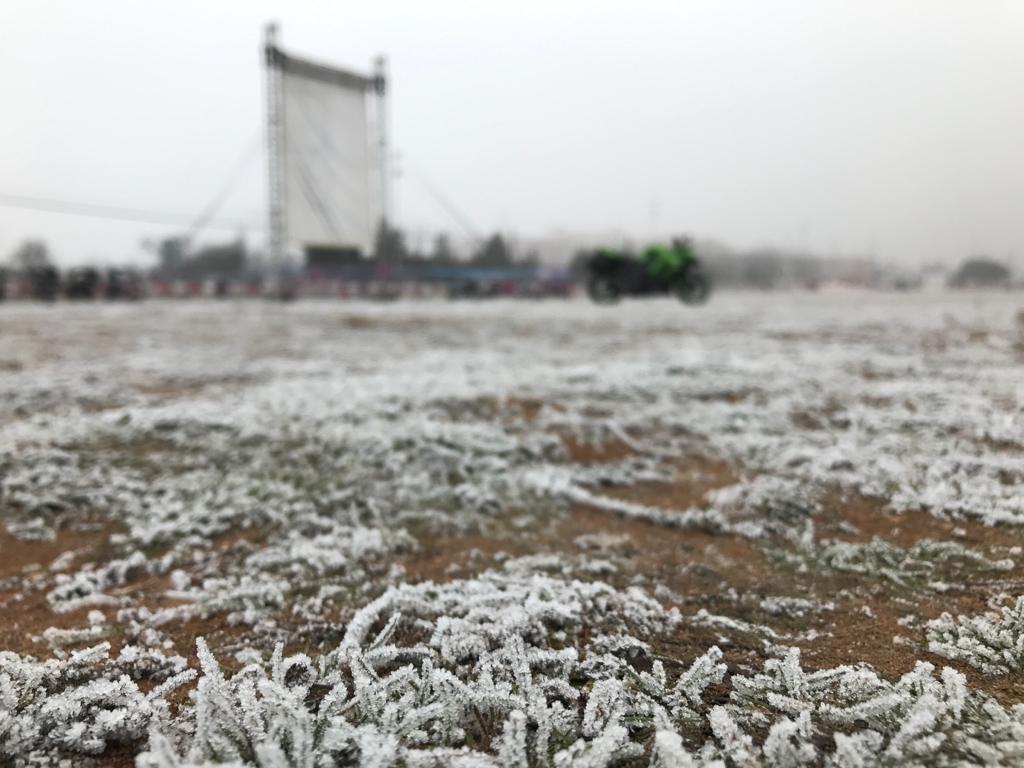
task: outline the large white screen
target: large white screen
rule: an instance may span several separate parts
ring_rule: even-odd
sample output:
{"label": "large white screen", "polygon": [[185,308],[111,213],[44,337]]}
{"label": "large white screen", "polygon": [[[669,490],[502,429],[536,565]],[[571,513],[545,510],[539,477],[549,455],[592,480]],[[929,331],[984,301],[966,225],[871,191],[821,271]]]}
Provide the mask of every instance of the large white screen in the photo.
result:
{"label": "large white screen", "polygon": [[373,171],[375,165],[369,137],[367,101],[367,90],[286,71],[282,72],[282,127],[281,146],[282,190],[284,202],[284,251],[291,256],[299,255],[308,244],[359,247],[365,253],[371,252],[375,219]]}

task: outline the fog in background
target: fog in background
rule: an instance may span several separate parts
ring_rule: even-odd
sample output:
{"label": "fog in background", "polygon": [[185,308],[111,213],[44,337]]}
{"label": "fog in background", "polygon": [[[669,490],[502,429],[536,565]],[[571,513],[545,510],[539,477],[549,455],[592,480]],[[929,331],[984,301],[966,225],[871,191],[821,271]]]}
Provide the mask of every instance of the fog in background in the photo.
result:
{"label": "fog in background", "polygon": [[[481,232],[503,229],[528,238],[559,230],[647,237],[681,230],[745,247],[767,244],[832,253],[869,253],[890,264],[953,263],[976,251],[1019,263],[1024,254],[1024,4],[991,0],[895,2],[678,2],[259,2],[255,0],[108,2],[6,0],[0,8],[0,192],[198,217],[237,167],[239,181],[205,238],[230,238],[240,231],[257,247],[265,241],[265,168],[261,32],[266,20],[279,20],[285,49],[365,71],[378,52],[390,57],[393,139],[401,174],[396,191],[397,223],[413,233],[463,232],[426,188],[439,188]],[[180,231],[180,226],[111,221],[1,207],[0,259],[26,237],[44,237],[60,263],[148,261],[139,241]]]}

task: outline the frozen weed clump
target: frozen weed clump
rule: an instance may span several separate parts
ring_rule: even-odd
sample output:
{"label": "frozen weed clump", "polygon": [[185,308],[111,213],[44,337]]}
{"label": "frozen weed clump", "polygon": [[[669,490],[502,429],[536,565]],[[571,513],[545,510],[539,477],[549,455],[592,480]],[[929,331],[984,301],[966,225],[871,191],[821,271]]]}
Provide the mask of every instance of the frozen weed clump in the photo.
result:
{"label": "frozen weed clump", "polygon": [[[748,727],[771,726],[762,751],[766,765],[826,764],[838,768],[867,765],[912,765],[1013,764],[1024,758],[1024,705],[1007,710],[983,694],[969,691],[963,675],[947,667],[936,677],[933,666],[923,661],[894,683],[884,680],[866,666],[846,666],[812,672],[801,669],[799,651],[794,649],[781,659],[766,661],[763,672],[752,676],[733,676],[730,703],[725,707],[736,722]],[[835,750],[821,750],[822,736],[830,735]]]}
{"label": "frozen weed clump", "polygon": [[117,600],[103,592],[108,588],[125,584],[129,578],[146,572],[151,565],[141,552],[136,551],[127,558],[116,559],[97,567],[89,565],[71,574],[58,573],[56,577],[56,586],[47,595],[48,603],[55,612],[69,612],[86,606],[109,605],[118,605]]}
{"label": "frozen weed clump", "polygon": [[759,605],[760,609],[773,616],[795,616],[800,617],[825,611],[833,611],[836,605],[832,602],[821,602],[804,598],[781,596],[768,596],[761,599]]}
{"label": "frozen weed clump", "polygon": [[758,475],[752,479],[712,491],[708,495],[709,504],[718,511],[731,523],[742,523],[749,527],[746,532],[755,537],[767,533],[790,535],[801,533],[808,519],[820,509],[820,489],[805,481],[792,478],[764,475]]}
{"label": "frozen weed clump", "polygon": [[965,662],[987,674],[1019,674],[1024,671],[1024,597],[1018,597],[1012,605],[1003,605],[998,612],[990,612],[976,616],[960,616],[956,618],[947,613],[927,624],[926,629],[929,650],[945,657]]}
{"label": "frozen weed clump", "polygon": [[459,763],[470,765],[610,765],[610,760],[643,756],[646,747],[630,735],[630,729],[673,728],[672,722],[698,720],[705,709],[701,696],[708,686],[721,681],[726,669],[714,647],[670,683],[660,661],[647,673],[632,666],[645,644],[622,633],[587,641],[583,629],[589,625],[649,632],[672,628],[679,618],[637,592],[619,592],[603,584],[492,574],[476,580],[393,588],[355,614],[338,649],[313,661],[301,655],[284,658],[279,647],[268,663],[253,663],[228,678],[202,642],[198,645],[202,674],[192,705],[172,725],[157,723],[141,764],[161,768],[209,761],[293,765],[374,765]]}
{"label": "frozen weed clump", "polygon": [[[152,725],[169,717],[166,695],[195,676],[193,671],[184,669],[184,659],[127,647],[115,658],[110,657],[108,643],[73,653],[68,659],[41,661],[8,652],[0,652],[0,757],[16,764],[37,764],[68,755],[97,755],[113,744],[133,744],[143,739]],[[144,694],[129,674],[162,682]]]}
{"label": "frozen weed clump", "polygon": [[[110,661],[103,646],[61,661],[36,662],[9,654],[0,657],[0,694],[5,705],[0,730],[4,754],[20,757],[95,754],[116,743],[148,743],[138,764],[152,768],[229,763],[260,766],[375,765],[645,765],[952,765],[964,762],[1013,762],[1024,757],[1024,710],[1008,710],[966,688],[963,677],[949,668],[936,677],[927,663],[892,684],[863,666],[803,671],[797,651],[765,663],[762,673],[732,675],[727,703],[709,707],[707,689],[725,683],[726,668],[717,647],[689,661],[672,677],[643,639],[679,630],[680,618],[637,591],[619,591],[600,583],[564,580],[514,571],[462,581],[395,586],[354,614],[337,649],[313,660],[301,654],[285,657],[279,648],[267,662],[251,658],[241,671],[228,675],[201,641],[198,647],[202,675],[192,698],[170,715],[164,694],[189,678],[174,661],[147,672],[159,654],[133,649]],[[127,673],[167,681],[145,695]]]}
{"label": "frozen weed clump", "polygon": [[587,622],[649,630],[671,627],[678,619],[638,593],[621,593],[603,585],[494,575],[479,580],[393,589],[355,615],[338,650],[313,662],[301,656],[282,658],[279,650],[267,665],[253,664],[227,679],[202,643],[200,647],[203,672],[188,723],[177,723],[180,733],[193,733],[176,744],[172,737],[157,729],[140,764],[159,767],[214,760],[263,764],[271,755],[289,765],[328,765],[346,762],[362,765],[463,763],[467,765],[608,764],[610,759],[642,755],[645,748],[629,738],[624,722],[699,716],[702,690],[725,674],[716,648],[670,685],[659,662],[650,675],[630,667],[631,650],[643,644],[621,635],[591,647],[580,634]]}
{"label": "frozen weed clump", "polygon": [[560,467],[549,466],[527,471],[524,475],[526,486],[542,497],[552,498],[597,508],[627,518],[651,521],[669,527],[721,531],[727,528],[721,514],[714,510],[707,510],[694,507],[684,510],[667,509],[620,500],[588,489],[579,484],[575,472]]}
{"label": "frozen weed clump", "polygon": [[1011,559],[992,560],[958,542],[947,542],[924,539],[907,548],[898,547],[883,540],[876,538],[869,542],[824,541],[801,546],[796,553],[786,554],[785,558],[802,565],[817,564],[834,570],[885,579],[901,586],[908,586],[932,577],[938,571],[947,569],[959,575],[972,569],[979,571],[1007,571],[1015,567]]}
{"label": "frozen weed clump", "polygon": [[[938,675],[924,662],[894,683],[861,666],[804,672],[796,649],[750,676],[734,675],[728,703],[709,707],[705,700],[708,687],[722,683],[726,671],[718,648],[712,648],[670,682],[659,660],[646,672],[619,661],[585,667],[579,660],[591,654],[608,654],[586,645],[561,651],[527,641],[521,633],[509,633],[459,662],[444,659],[433,640],[409,645],[395,642],[406,620],[393,613],[376,634],[346,643],[342,652],[312,660],[302,655],[284,657],[279,647],[268,662],[255,662],[227,677],[200,640],[199,650],[203,672],[192,704],[173,720],[154,718],[148,750],[138,758],[145,768],[172,768],[213,763],[266,766],[395,765],[534,766],[703,766],[762,765],[774,768],[819,765],[841,768],[868,765],[949,766],[967,764],[1013,764],[1024,757],[1024,706],[1006,710],[988,697],[967,690],[963,676],[948,667]],[[429,627],[419,626],[422,637],[429,638]]]}

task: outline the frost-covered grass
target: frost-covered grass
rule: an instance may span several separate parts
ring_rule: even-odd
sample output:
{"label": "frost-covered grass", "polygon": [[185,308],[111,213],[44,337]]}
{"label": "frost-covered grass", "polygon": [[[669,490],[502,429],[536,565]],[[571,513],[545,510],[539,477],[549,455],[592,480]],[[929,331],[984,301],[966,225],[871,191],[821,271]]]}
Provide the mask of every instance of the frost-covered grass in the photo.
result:
{"label": "frost-covered grass", "polygon": [[961,660],[988,674],[997,675],[1003,674],[1018,675],[1024,674],[1024,597],[1019,597],[1011,604],[1001,606],[998,612],[994,611],[975,616],[961,615],[955,619],[947,612],[927,625],[928,648],[933,652],[949,658]]}
{"label": "frost-covered grass", "polygon": [[[153,767],[232,762],[265,765],[766,765],[1016,762],[1021,756],[1021,712],[968,686],[960,671],[930,667],[923,650],[996,676],[1019,674],[1019,606],[989,617],[958,609],[958,595],[1017,593],[1024,512],[1024,396],[1016,297],[724,295],[698,311],[659,301],[601,308],[580,302],[392,305],[223,303],[0,307],[0,507],[5,537],[29,558],[0,568],[0,609],[25,621],[0,654],[0,757],[25,765],[100,755],[119,744]],[[965,527],[961,538],[845,541],[823,527],[822,513],[838,493],[872,498],[879,508],[908,516],[920,510]],[[866,621],[873,600],[918,629],[915,646],[896,661],[841,648],[807,661],[835,622]],[[918,602],[939,593],[959,620]],[[876,644],[890,649],[895,632],[883,626]],[[706,476],[686,472],[698,456]]]}
{"label": "frost-covered grass", "polygon": [[958,542],[921,539],[909,548],[902,548],[876,538],[865,543],[826,540],[806,546],[786,555],[787,559],[804,567],[821,567],[888,580],[900,585],[922,584],[929,581],[940,590],[948,585],[939,579],[939,575],[950,575],[954,578],[962,578],[974,572],[995,572],[1012,570],[1015,564],[1012,559],[991,560]]}
{"label": "frost-covered grass", "polygon": [[[733,675],[728,702],[713,706],[705,693],[727,675],[720,650],[713,646],[670,679],[661,660],[649,663],[647,644],[619,631],[658,632],[676,625],[679,617],[638,594],[622,594],[603,585],[495,575],[476,581],[394,588],[356,613],[337,649],[316,659],[300,654],[285,657],[279,645],[269,660],[257,651],[242,653],[245,667],[228,675],[201,639],[198,648],[201,673],[188,705],[172,715],[165,696],[195,676],[195,670],[179,672],[145,696],[128,676],[104,671],[139,662],[126,652],[111,660],[102,645],[59,663],[0,656],[0,693],[8,710],[0,719],[0,742],[7,753],[30,758],[64,750],[94,755],[110,740],[134,742],[149,734],[139,765],[160,767],[222,763],[274,766],[359,765],[614,765],[642,759],[657,765],[808,765],[1013,763],[1024,758],[1024,706],[1010,710],[967,688],[962,674],[922,663],[893,684],[861,666],[805,672],[795,649],[752,675]],[[610,632],[582,637],[585,621]],[[710,737],[698,736],[702,722],[709,723]]]}

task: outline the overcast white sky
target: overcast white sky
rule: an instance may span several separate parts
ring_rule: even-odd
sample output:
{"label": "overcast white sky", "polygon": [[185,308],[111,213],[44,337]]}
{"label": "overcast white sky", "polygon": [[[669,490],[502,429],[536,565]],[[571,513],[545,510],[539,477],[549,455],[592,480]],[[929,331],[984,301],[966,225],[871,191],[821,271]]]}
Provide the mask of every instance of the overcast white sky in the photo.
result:
{"label": "overcast white sky", "polygon": [[[285,49],[364,70],[379,51],[390,56],[394,144],[408,169],[429,177],[482,231],[501,227],[527,237],[561,229],[577,232],[620,230],[638,237],[671,230],[716,237],[739,246],[774,244],[848,253],[870,250],[892,264],[957,259],[974,251],[1024,258],[1024,2],[993,0],[626,1],[455,0],[395,2],[208,0],[3,0],[0,17],[0,195],[24,195],[199,216],[239,159],[250,154],[247,171],[220,215],[262,243],[265,207],[264,161],[251,152],[263,138],[262,24],[279,20]],[[25,237],[44,237],[62,263],[144,261],[141,238],[171,234],[176,227],[102,220],[0,207],[0,258]],[[408,172],[397,185],[399,222],[420,231],[459,229]]]}

